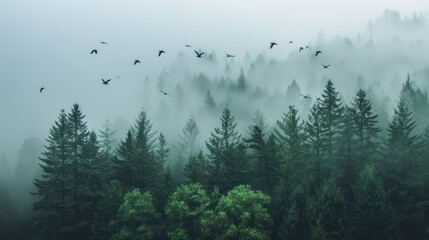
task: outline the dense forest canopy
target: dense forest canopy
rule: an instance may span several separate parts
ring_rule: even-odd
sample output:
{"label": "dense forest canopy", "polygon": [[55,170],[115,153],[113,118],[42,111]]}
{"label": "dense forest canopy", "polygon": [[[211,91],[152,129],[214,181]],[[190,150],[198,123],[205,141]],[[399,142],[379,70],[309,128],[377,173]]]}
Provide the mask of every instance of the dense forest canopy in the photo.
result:
{"label": "dense forest canopy", "polygon": [[[6,142],[0,149],[0,238],[11,239],[198,239],[412,239],[427,239],[429,235],[429,115],[427,41],[428,20],[424,14],[401,17],[398,11],[386,10],[383,15],[370,21],[365,32],[353,37],[336,37],[328,39],[321,33],[313,41],[288,43],[288,54],[280,58],[270,55],[277,47],[270,49],[267,41],[265,50],[256,54],[245,52],[235,57],[228,57],[221,52],[201,47],[195,51],[205,53],[202,58],[195,58],[193,51],[183,48],[177,53],[165,51],[169,64],[157,58],[162,68],[149,70],[135,67],[131,70],[121,67],[113,71],[113,60],[82,60],[84,64],[92,64],[98,70],[108,67],[111,83],[92,83],[81,92],[68,81],[51,83],[37,93],[45,99],[28,104],[47,103],[57,99],[61,107],[49,105],[49,114],[33,121],[49,127],[33,131],[38,137],[24,137],[15,156],[11,155]],[[120,46],[107,45],[102,47],[113,55],[120,51]],[[115,95],[120,90],[122,98]],[[121,62],[124,55],[117,55]],[[315,56],[317,49],[323,52]],[[67,98],[75,93],[78,97]]]}

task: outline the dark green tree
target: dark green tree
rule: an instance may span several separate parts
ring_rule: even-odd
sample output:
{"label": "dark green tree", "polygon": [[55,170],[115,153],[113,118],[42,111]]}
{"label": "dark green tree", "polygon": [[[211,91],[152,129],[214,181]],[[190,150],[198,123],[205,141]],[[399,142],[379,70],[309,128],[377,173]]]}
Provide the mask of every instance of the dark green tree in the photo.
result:
{"label": "dark green tree", "polygon": [[388,239],[395,239],[397,226],[396,217],[391,203],[388,194],[384,188],[381,180],[377,175],[373,165],[368,165],[361,172],[353,189],[356,201],[353,206],[351,230],[350,238],[358,240],[365,239],[371,240]]}
{"label": "dark green tree", "polygon": [[135,141],[131,128],[127,133],[125,140],[121,141],[118,148],[117,153],[117,157],[113,158],[115,178],[119,180],[123,185],[126,189],[130,189],[133,186],[137,185],[135,178],[136,172],[136,165],[135,167],[136,154]]}
{"label": "dark green tree", "polygon": [[198,183],[204,185],[208,183],[207,179],[208,175],[208,164],[206,159],[203,154],[202,149],[197,155],[193,155],[189,157],[189,159],[184,168],[184,173],[185,179],[187,183]]}

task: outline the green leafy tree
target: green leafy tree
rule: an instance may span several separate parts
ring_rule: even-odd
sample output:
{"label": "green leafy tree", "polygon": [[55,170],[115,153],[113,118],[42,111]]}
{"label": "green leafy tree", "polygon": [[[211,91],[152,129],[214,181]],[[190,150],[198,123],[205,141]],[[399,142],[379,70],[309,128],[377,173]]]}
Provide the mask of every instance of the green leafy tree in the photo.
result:
{"label": "green leafy tree", "polygon": [[204,239],[269,239],[270,229],[272,222],[267,206],[270,201],[270,197],[259,191],[252,191],[249,186],[240,185],[229,191],[226,195],[221,197],[215,209],[207,211],[202,221],[202,226]]}
{"label": "green leafy tree", "polygon": [[157,226],[157,222],[160,216],[156,213],[151,194],[148,192],[141,193],[138,189],[135,189],[125,194],[123,201],[118,210],[117,216],[113,224],[114,228],[118,229],[111,239],[116,240],[129,240],[152,239],[156,239],[159,230]]}
{"label": "green leafy tree", "polygon": [[202,228],[201,223],[203,216],[210,204],[210,199],[201,184],[191,184],[189,185],[183,185],[176,190],[171,196],[165,209],[168,227],[168,239],[202,239]]}

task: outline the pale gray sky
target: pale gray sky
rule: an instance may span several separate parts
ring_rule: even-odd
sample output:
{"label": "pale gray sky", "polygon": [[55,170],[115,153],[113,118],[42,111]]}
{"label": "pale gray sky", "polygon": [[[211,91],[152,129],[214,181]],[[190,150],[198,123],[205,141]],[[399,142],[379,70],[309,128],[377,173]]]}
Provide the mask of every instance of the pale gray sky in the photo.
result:
{"label": "pale gray sky", "polygon": [[[186,43],[204,49],[243,55],[248,50],[255,55],[268,47],[268,42],[275,41],[280,44],[271,57],[285,58],[290,51],[289,40],[302,44],[315,42],[320,31],[330,38],[336,35],[354,35],[365,30],[368,20],[380,16],[385,9],[397,10],[403,15],[410,15],[414,12],[426,14],[429,9],[429,0],[361,0],[357,1],[337,0],[209,0],[117,0],[0,0],[0,154],[5,151],[9,156],[16,152],[25,137],[46,137],[50,127],[62,108],[69,110],[74,102],[80,103],[86,112],[90,126],[98,129],[99,125],[91,126],[91,122],[99,123],[101,119],[136,116],[141,107],[134,105],[127,107],[114,100],[132,98],[135,102],[141,91],[135,86],[141,86],[141,82],[129,83],[105,89],[101,92],[92,91],[100,86],[99,77],[104,76],[108,78],[126,72],[141,79],[146,75],[155,78],[161,69],[169,66],[169,59],[176,56]],[[136,58],[142,59],[144,64],[137,70],[130,67],[128,63]],[[98,48],[103,60],[91,58],[88,52],[94,48]],[[165,49],[168,54],[162,59],[156,57],[157,49]],[[46,91],[42,96],[38,91],[40,86],[46,86]],[[99,46],[99,41],[108,41],[110,46]]]}

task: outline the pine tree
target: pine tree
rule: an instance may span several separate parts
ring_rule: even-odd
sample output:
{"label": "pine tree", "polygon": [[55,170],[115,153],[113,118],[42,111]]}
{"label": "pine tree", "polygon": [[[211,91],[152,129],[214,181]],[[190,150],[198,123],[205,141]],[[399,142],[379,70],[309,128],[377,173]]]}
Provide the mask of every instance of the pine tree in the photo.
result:
{"label": "pine tree", "polygon": [[202,150],[196,155],[194,155],[190,156],[184,168],[184,173],[185,179],[187,183],[198,183],[202,185],[206,185],[208,182],[207,180],[208,174],[207,170],[208,166],[207,160],[206,160],[202,151]]}
{"label": "pine tree", "polygon": [[125,140],[121,141],[118,148],[117,152],[117,156],[113,160],[114,166],[115,178],[121,182],[126,189],[129,189],[138,184],[135,179],[136,171],[135,164],[136,156],[135,141],[131,129],[127,133]]}
{"label": "pine tree", "polygon": [[[103,126],[103,130],[99,131],[100,146],[101,158],[105,159],[106,162],[109,167],[110,168],[108,169],[112,169],[113,165],[112,160],[113,162],[114,153],[116,150],[116,140],[114,137],[116,131],[112,131],[110,122],[107,119]],[[108,170],[106,173],[107,176],[112,176],[114,172],[111,172],[111,170]]]}
{"label": "pine tree", "polygon": [[429,207],[429,203],[424,197],[422,181],[422,169],[424,169],[424,160],[420,157],[421,151],[421,147],[419,137],[414,134],[416,126],[413,116],[404,100],[401,99],[398,105],[388,129],[388,137],[385,150],[383,166],[383,176],[389,187],[391,200],[394,207],[398,214],[399,224],[399,235],[405,239],[415,239],[425,231],[426,227],[423,220],[424,214],[424,209]]}
{"label": "pine tree", "polygon": [[377,115],[372,112],[372,104],[368,99],[364,90],[360,89],[353,100],[352,106],[353,108],[353,118],[357,129],[358,145],[359,146],[358,150],[360,161],[359,166],[359,170],[369,161],[374,160],[374,156],[377,150],[377,143],[374,141],[378,138],[378,134],[381,130],[377,126]]}
{"label": "pine tree", "polygon": [[294,106],[289,106],[289,112],[283,115],[281,121],[276,121],[279,129],[275,129],[275,134],[279,141],[279,143],[282,147],[282,154],[285,160],[285,168],[284,177],[288,178],[292,181],[298,178],[301,178],[302,175],[306,173],[306,169],[307,165],[305,161],[306,155],[305,136],[303,132],[304,128],[304,123],[300,121],[297,111]]}
{"label": "pine tree", "polygon": [[167,144],[165,136],[161,133],[160,132],[158,139],[158,144],[156,150],[156,156],[158,164],[162,167],[167,160],[169,155],[170,150],[167,146]]}
{"label": "pine tree", "polygon": [[236,125],[234,117],[231,114],[230,110],[227,106],[223,112],[221,119],[221,128],[215,128],[211,135],[209,142],[205,142],[209,152],[208,156],[210,160],[212,180],[214,185],[218,186],[222,190],[226,190],[236,185],[245,181],[245,176],[248,170],[248,164],[244,156],[245,151],[244,146],[241,142],[241,137],[236,130]]}
{"label": "pine tree", "polygon": [[248,86],[246,79],[244,75],[243,69],[241,67],[240,75],[237,81],[237,88],[238,90],[243,92],[247,90]]}
{"label": "pine tree", "polygon": [[184,153],[184,157],[187,158],[197,153],[200,149],[201,148],[199,142],[200,135],[200,131],[198,126],[193,116],[191,116],[182,131],[184,135],[180,136],[180,140],[179,144],[181,148],[181,152]]}
{"label": "pine tree", "polygon": [[362,170],[354,188],[354,193],[356,200],[351,218],[352,218],[351,231],[350,238],[358,240],[365,239],[369,240],[390,239],[395,239],[396,219],[393,208],[386,191],[380,178],[376,176],[376,172],[373,165],[369,165]]}
{"label": "pine tree", "polygon": [[322,128],[325,133],[326,137],[325,141],[324,150],[326,153],[328,167],[332,169],[334,166],[335,153],[337,152],[337,146],[339,133],[341,132],[343,118],[344,108],[342,107],[341,98],[339,97],[339,93],[335,88],[331,80],[328,81],[322,94],[322,98],[321,100],[320,107],[322,119]]}
{"label": "pine tree", "polygon": [[278,146],[274,134],[270,134],[267,140],[262,130],[256,125],[253,126],[253,131],[248,139],[245,139],[247,146],[250,150],[249,156],[254,160],[252,167],[252,174],[257,177],[254,177],[253,184],[259,189],[266,193],[271,194],[280,176],[280,170],[281,164],[278,152],[280,148]]}
{"label": "pine tree", "polygon": [[210,90],[208,90],[206,96],[205,100],[204,101],[206,107],[210,110],[215,110],[217,107],[214,99],[211,94]]}
{"label": "pine tree", "polygon": [[37,189],[34,194],[41,199],[34,204],[34,210],[40,213],[34,224],[35,235],[35,239],[70,239],[67,234],[65,229],[70,223],[70,219],[72,215],[71,209],[69,208],[68,203],[71,199],[72,195],[72,191],[70,183],[71,179],[70,164],[70,154],[69,141],[70,143],[67,115],[62,109],[58,119],[51,128],[49,137],[47,139],[46,151],[42,152],[43,157],[40,158],[43,173],[41,179],[35,179],[35,185]]}
{"label": "pine tree", "polygon": [[326,175],[325,165],[324,159],[325,161],[325,155],[323,151],[326,144],[326,137],[325,130],[322,126],[322,115],[320,107],[319,98],[318,98],[316,103],[312,106],[308,120],[306,124],[306,129],[305,129],[307,137],[307,141],[310,149],[310,158],[314,164],[314,171],[315,175],[314,179],[315,179],[316,186],[320,186],[322,181],[322,176]]}

